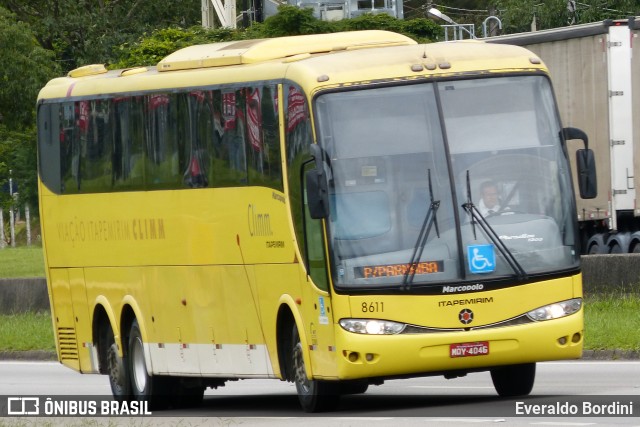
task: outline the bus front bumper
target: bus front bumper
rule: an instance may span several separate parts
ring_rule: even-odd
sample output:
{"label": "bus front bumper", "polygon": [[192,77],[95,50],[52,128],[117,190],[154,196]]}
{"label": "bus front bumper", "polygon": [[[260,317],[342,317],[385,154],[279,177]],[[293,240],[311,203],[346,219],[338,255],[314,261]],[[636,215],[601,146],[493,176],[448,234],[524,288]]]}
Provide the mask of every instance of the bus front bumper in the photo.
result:
{"label": "bus front bumper", "polygon": [[408,377],[444,373],[452,371],[480,371],[499,366],[554,360],[575,359],[581,358],[584,338],[583,331],[583,309],[574,314],[563,318],[517,326],[477,330],[418,334],[374,335],[359,334],[346,331],[337,324],[336,331],[336,340],[339,379]]}

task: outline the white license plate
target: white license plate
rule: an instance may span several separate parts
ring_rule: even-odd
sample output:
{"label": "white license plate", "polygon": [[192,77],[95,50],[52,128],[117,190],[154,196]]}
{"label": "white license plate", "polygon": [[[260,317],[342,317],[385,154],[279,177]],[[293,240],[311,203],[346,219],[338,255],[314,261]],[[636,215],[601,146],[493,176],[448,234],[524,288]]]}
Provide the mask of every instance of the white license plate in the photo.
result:
{"label": "white license plate", "polygon": [[483,342],[462,343],[450,344],[450,357],[454,358],[459,357],[480,356],[489,354],[489,341],[481,341]]}

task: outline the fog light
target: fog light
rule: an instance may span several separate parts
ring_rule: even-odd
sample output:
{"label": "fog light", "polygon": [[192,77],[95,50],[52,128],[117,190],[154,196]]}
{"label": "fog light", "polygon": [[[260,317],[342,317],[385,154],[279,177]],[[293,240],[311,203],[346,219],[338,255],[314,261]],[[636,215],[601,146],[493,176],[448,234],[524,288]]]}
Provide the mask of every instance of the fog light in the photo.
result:
{"label": "fog light", "polygon": [[562,337],[557,340],[560,345],[565,345],[567,342],[567,337]]}
{"label": "fog light", "polygon": [[574,333],[572,337],[572,341],[573,343],[577,343],[580,342],[581,338],[581,334],[579,333]]}
{"label": "fog light", "polygon": [[365,357],[368,362],[370,362],[374,359],[374,355],[370,353],[367,353]]}
{"label": "fog light", "polygon": [[359,354],[355,352],[350,352],[348,356],[348,360],[353,363],[357,362],[359,358]]}

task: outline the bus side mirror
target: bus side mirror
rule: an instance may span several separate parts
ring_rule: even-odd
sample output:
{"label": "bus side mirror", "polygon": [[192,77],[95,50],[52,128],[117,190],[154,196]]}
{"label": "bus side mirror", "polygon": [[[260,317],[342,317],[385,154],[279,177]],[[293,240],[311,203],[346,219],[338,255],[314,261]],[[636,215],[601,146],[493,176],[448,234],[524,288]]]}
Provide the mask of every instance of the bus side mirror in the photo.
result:
{"label": "bus side mirror", "polygon": [[579,149],[576,153],[577,176],[580,195],[582,199],[594,199],[597,195],[597,182],[595,160],[593,151],[589,149]]}
{"label": "bus side mirror", "polygon": [[576,161],[578,181],[578,185],[581,199],[594,199],[597,195],[597,181],[595,159],[593,151],[588,148],[588,137],[585,132],[577,128],[567,127],[562,130],[564,141],[578,139],[583,141],[584,149],[577,150],[576,155]]}
{"label": "bus side mirror", "polygon": [[315,168],[308,170],[305,174],[307,203],[310,215],[312,219],[318,219],[327,218],[329,214],[328,191],[327,176],[324,167],[322,156],[322,150],[320,146],[313,144],[310,147],[311,155],[315,161]]}

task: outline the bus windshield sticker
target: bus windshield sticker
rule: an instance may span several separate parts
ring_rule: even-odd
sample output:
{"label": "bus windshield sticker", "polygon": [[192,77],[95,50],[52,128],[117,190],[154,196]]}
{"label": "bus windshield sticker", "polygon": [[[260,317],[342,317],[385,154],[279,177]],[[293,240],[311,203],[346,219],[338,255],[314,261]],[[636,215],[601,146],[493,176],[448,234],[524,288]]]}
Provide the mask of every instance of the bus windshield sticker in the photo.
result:
{"label": "bus windshield sticker", "polygon": [[495,271],[496,262],[495,259],[495,249],[493,244],[484,244],[482,245],[471,245],[467,247],[467,251],[469,270],[473,273],[479,274],[484,273],[490,273]]}
{"label": "bus windshield sticker", "polygon": [[379,277],[392,277],[403,276],[407,274],[407,272],[418,275],[423,274],[440,273],[444,271],[444,265],[442,260],[437,261],[427,261],[410,264],[411,263],[367,266],[354,267],[354,275],[356,279],[365,279]]}

